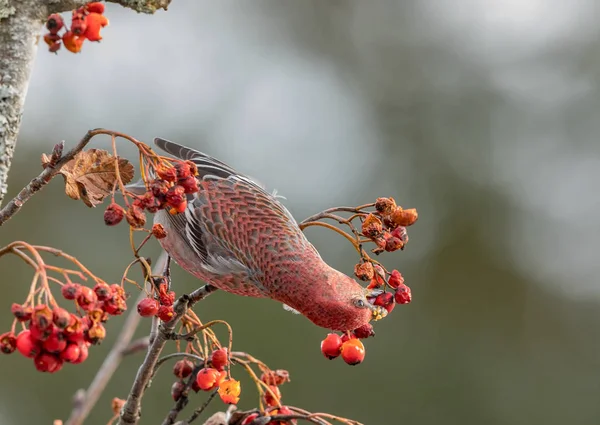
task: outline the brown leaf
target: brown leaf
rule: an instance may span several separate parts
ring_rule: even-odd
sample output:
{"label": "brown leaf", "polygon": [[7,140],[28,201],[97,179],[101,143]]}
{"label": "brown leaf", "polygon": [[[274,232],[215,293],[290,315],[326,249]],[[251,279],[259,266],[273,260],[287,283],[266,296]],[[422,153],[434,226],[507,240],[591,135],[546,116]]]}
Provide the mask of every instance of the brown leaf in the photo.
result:
{"label": "brown leaf", "polygon": [[[61,168],[60,172],[64,177],[66,186],[65,191],[68,196],[75,200],[82,199],[85,204],[89,207],[94,207],[99,204],[112,192],[116,179],[115,158],[108,152],[104,150],[94,149],[80,152],[70,161]],[[127,160],[119,157],[119,173],[123,184],[127,184],[132,180],[134,173],[133,165]]]}

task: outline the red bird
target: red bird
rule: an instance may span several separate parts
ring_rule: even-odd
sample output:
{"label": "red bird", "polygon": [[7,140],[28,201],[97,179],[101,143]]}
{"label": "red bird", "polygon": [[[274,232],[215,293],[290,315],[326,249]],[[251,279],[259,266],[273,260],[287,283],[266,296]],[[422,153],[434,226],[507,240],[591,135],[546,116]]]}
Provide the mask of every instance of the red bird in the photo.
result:
{"label": "red bird", "polygon": [[161,210],[155,214],[155,222],[164,225],[167,236],[159,241],[163,248],[184,270],[222,290],[244,296],[268,298],[276,300],[305,316],[318,326],[339,331],[353,330],[367,323],[373,318],[385,315],[385,310],[368,302],[366,296],[368,291],[351,278],[326,264],[312,244],[307,239],[290,213],[275,197],[264,190],[260,185],[218,160],[200,152],[157,137],[154,144],[178,159],[194,161],[198,168],[198,192],[188,198],[188,206],[184,213],[174,214]]}

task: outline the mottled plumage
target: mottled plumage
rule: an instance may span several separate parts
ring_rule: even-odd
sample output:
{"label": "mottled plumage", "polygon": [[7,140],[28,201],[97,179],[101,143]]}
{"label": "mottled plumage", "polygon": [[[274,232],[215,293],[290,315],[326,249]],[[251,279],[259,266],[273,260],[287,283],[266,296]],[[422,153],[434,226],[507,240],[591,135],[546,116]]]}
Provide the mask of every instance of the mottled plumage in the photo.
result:
{"label": "mottled plumage", "polygon": [[292,307],[319,326],[337,330],[352,330],[371,320],[373,307],[367,302],[365,290],[357,282],[326,264],[305,236],[288,210],[273,196],[256,183],[220,161],[197,151],[156,137],[155,145],[177,158],[193,161],[199,169],[199,192],[188,198],[188,207],[184,213],[173,215],[166,211],[156,213],[155,222],[163,224],[168,236],[160,241],[161,245],[182,268],[197,277],[225,291],[244,296],[271,298]]}

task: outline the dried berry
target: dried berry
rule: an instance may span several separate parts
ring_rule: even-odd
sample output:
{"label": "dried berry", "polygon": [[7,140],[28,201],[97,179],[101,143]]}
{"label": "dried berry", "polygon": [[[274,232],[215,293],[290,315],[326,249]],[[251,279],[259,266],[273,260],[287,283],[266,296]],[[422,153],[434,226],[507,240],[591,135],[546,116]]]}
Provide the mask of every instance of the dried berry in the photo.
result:
{"label": "dried berry", "polygon": [[0,335],[0,352],[6,354],[10,354],[14,352],[16,348],[17,344],[17,339],[13,332],[7,332]]}
{"label": "dried berry", "polygon": [[409,226],[415,223],[418,218],[418,214],[416,209],[407,209],[405,210],[400,207],[398,207],[391,213],[390,217],[391,221],[398,226]]}
{"label": "dried berry", "polygon": [[44,304],[40,304],[34,308],[34,310],[32,314],[31,323],[40,330],[44,330],[49,328],[52,324],[53,320],[53,316],[52,311],[48,306]]}
{"label": "dried berry", "polygon": [[286,382],[290,382],[289,373],[287,370],[279,369],[277,370],[272,370],[264,372],[261,376],[261,380],[268,385],[281,385]]}
{"label": "dried berry", "polygon": [[106,336],[106,331],[104,327],[101,323],[95,323],[90,327],[85,335],[87,341],[93,344],[99,344]]}
{"label": "dried berry", "polygon": [[268,406],[278,406],[282,397],[279,389],[277,386],[269,385],[269,387],[270,391],[265,391],[264,397],[265,403]]}
{"label": "dried berry", "polygon": [[168,204],[176,208],[186,200],[185,194],[185,190],[181,185],[177,185],[170,188],[166,195],[166,199]]}
{"label": "dried berry", "polygon": [[68,31],[62,35],[62,40],[64,45],[66,49],[73,53],[80,53],[85,38],[77,35],[72,31]]}
{"label": "dried berry", "polygon": [[365,219],[362,225],[362,231],[363,235],[369,238],[377,238],[381,234],[383,229],[381,220],[373,214],[369,214]]}
{"label": "dried berry", "polygon": [[191,172],[190,162],[177,161],[174,165],[177,173],[177,177],[179,181],[186,178],[193,174]]}
{"label": "dried berry", "polygon": [[155,223],[152,228],[152,235],[157,239],[162,239],[166,237],[167,233],[163,225],[159,223]]}
{"label": "dried berry", "polygon": [[184,188],[184,193],[188,194],[195,193],[199,191],[198,182],[195,176],[189,176],[184,179],[179,180],[178,183],[180,186]]}
{"label": "dried berry", "polygon": [[156,167],[155,171],[159,178],[164,180],[168,182],[177,182],[177,172],[174,166],[162,163]]}
{"label": "dried berry", "polygon": [[252,413],[244,418],[244,419],[241,423],[241,425],[248,425],[252,424],[253,421],[259,417],[259,414],[257,413]]}
{"label": "dried berry", "polygon": [[395,301],[396,303],[401,304],[407,304],[411,302],[412,298],[411,290],[408,286],[403,283],[396,288],[395,297],[394,295]]}
{"label": "dried berry", "polygon": [[189,359],[183,359],[176,362],[173,368],[173,372],[175,376],[181,379],[188,377],[192,373],[194,365]]}
{"label": "dried berry", "polygon": [[382,197],[377,199],[375,205],[375,209],[382,215],[388,215],[396,208],[396,204],[393,198],[388,198]]}
{"label": "dried berry", "polygon": [[89,13],[97,13],[101,14],[104,13],[105,7],[103,3],[99,2],[91,2],[93,3],[88,3],[85,7]]}
{"label": "dried berry", "polygon": [[152,194],[156,197],[160,199],[166,197],[166,195],[168,191],[171,186],[170,185],[167,181],[160,179],[155,179],[155,180],[151,182],[150,187]]}
{"label": "dried berry", "polygon": [[373,327],[370,323],[368,323],[358,328],[353,331],[354,336],[355,336],[360,339],[369,338],[367,337],[375,336],[375,333]]}
{"label": "dried berry", "polygon": [[185,383],[181,381],[178,381],[174,382],[171,388],[171,395],[174,401],[178,401],[181,397],[186,387]]}
{"label": "dried berry", "polygon": [[96,293],[90,288],[85,286],[80,286],[80,292],[77,298],[77,304],[83,309],[87,311],[92,309],[95,307],[98,300]]}
{"label": "dried berry", "polygon": [[399,249],[403,249],[404,245],[404,243],[399,238],[393,237],[390,233],[389,237],[385,238],[385,245],[384,247],[385,251],[389,252],[393,252]]}
{"label": "dried berry", "polygon": [[93,290],[96,294],[97,298],[99,301],[103,301],[112,297],[112,291],[110,287],[107,283],[103,282],[99,282],[94,286]]}
{"label": "dried berry", "polygon": [[106,209],[104,213],[104,220],[105,224],[109,226],[113,226],[119,224],[122,220],[125,214],[125,210],[119,205],[113,202]]}
{"label": "dried berry", "polygon": [[146,221],[146,217],[143,211],[138,205],[132,204],[128,209],[126,213],[126,219],[130,226],[134,228],[141,228],[145,225]]}
{"label": "dried berry", "polygon": [[372,279],[374,275],[374,271],[373,266],[371,262],[364,262],[355,265],[354,272],[357,278],[363,281],[368,281]]}

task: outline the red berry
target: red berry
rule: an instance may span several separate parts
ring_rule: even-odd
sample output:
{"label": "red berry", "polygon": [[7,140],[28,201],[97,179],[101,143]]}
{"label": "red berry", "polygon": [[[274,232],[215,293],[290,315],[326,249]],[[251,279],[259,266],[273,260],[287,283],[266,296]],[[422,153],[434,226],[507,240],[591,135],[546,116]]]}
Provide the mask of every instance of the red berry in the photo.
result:
{"label": "red berry", "polygon": [[79,295],[77,298],[77,303],[82,309],[87,311],[95,308],[96,304],[98,300],[96,293],[90,288],[85,286],[81,286]]}
{"label": "red berry", "polygon": [[14,303],[13,303],[11,307],[11,311],[18,321],[23,322],[30,320],[32,315],[33,310],[31,306],[25,306],[20,304]]}
{"label": "red berry", "polygon": [[55,13],[50,15],[46,23],[46,27],[50,32],[52,34],[57,34],[64,25],[64,22],[60,14]]}
{"label": "red berry", "polygon": [[122,220],[125,214],[125,210],[119,205],[113,202],[107,207],[104,213],[104,220],[105,224],[109,226],[113,226],[119,224]]}
{"label": "red berry", "polygon": [[81,291],[81,285],[80,285],[76,283],[69,283],[62,286],[61,291],[62,294],[65,299],[72,300],[76,299],[79,295]]}
{"label": "red berry", "polygon": [[190,175],[184,179],[179,180],[178,183],[181,187],[183,187],[186,194],[188,194],[195,193],[199,191],[198,182],[196,178],[196,177]]}
{"label": "red berry", "polygon": [[373,336],[375,336],[375,333],[373,327],[370,323],[368,323],[358,328],[353,331],[354,336],[361,339],[367,338]]}
{"label": "red berry", "polygon": [[49,353],[42,352],[37,356],[35,357],[34,362],[36,369],[41,372],[47,372],[52,373],[56,372],[62,368],[63,362],[60,358],[56,356]]}
{"label": "red berry", "polygon": [[163,292],[159,293],[159,296],[160,304],[164,306],[172,306],[175,300],[175,293],[174,291],[171,291],[167,292]]}
{"label": "red berry", "polygon": [[191,388],[196,393],[198,393],[201,389],[198,384],[197,381],[198,380],[193,380]]}
{"label": "red berry", "polygon": [[176,362],[173,368],[173,372],[175,376],[181,379],[185,378],[191,374],[193,370],[194,365],[191,361],[187,359],[183,359]]}
{"label": "red berry", "polygon": [[321,343],[321,350],[325,357],[329,359],[333,359],[339,356],[341,352],[342,340],[340,336],[334,333],[329,333],[325,339]]}
{"label": "red berry", "polygon": [[400,272],[397,270],[393,270],[390,277],[388,281],[389,286],[390,286],[395,289],[396,288],[400,285],[404,283],[404,279]]}
{"label": "red berry", "polygon": [[244,419],[241,423],[241,425],[250,425],[255,419],[259,417],[259,414],[257,413],[252,413],[244,418]]}
{"label": "red berry", "polygon": [[171,394],[174,401],[178,401],[181,397],[182,396],[186,386],[182,381],[178,381],[174,382],[171,388]]}
{"label": "red berry", "polygon": [[80,344],[84,342],[84,335],[87,330],[87,325],[79,318],[73,314],[71,314],[71,321],[69,325],[62,331],[66,334],[67,340],[75,343]]}
{"label": "red berry", "polygon": [[403,249],[404,245],[404,243],[398,238],[394,237],[390,235],[389,237],[385,238],[385,245],[384,247],[385,251],[389,252],[393,252],[398,250],[399,249]]}
{"label": "red berry", "polygon": [[170,321],[174,316],[175,314],[172,306],[169,306],[161,305],[158,310],[157,316],[163,321],[166,322]]}
{"label": "red berry", "polygon": [[213,368],[202,368],[198,373],[196,379],[197,384],[201,389],[205,391],[209,391],[213,389],[218,385],[218,381],[220,377],[220,372]]}
{"label": "red berry", "polygon": [[31,332],[28,330],[23,330],[18,334],[16,342],[16,347],[19,352],[24,356],[29,358],[33,358],[39,354],[41,350],[40,344],[31,337]]}
{"label": "red berry", "polygon": [[224,370],[225,367],[228,363],[228,359],[227,348],[223,348],[213,351],[213,352],[211,356],[211,360],[212,366],[216,369],[220,371]]}
{"label": "red berry", "polygon": [[41,329],[40,327],[36,325],[32,322],[30,322],[28,328],[30,330],[32,339],[40,342],[46,340],[52,333],[54,327],[53,325],[45,329]]}
{"label": "red berry", "polygon": [[5,354],[10,354],[14,352],[16,348],[17,343],[17,339],[13,332],[7,332],[0,335],[0,351]]}
{"label": "red berry", "polygon": [[40,304],[34,308],[32,315],[31,323],[41,330],[45,330],[51,326],[53,322],[53,317],[52,310],[48,306],[44,304]]}
{"label": "red berry", "polygon": [[70,342],[69,342],[66,347],[60,354],[60,358],[67,362],[72,363],[78,360],[80,356],[81,352],[80,346],[77,344]]}
{"label": "red berry", "polygon": [[155,223],[154,225],[153,223],[152,229],[151,231],[153,236],[157,239],[164,239],[167,235],[167,233],[163,225],[159,223]]}
{"label": "red berry", "polygon": [[159,178],[164,180],[168,182],[173,182],[177,181],[177,172],[175,168],[175,167],[166,164],[162,164],[162,163],[157,166],[155,171]]}
{"label": "red berry", "polygon": [[94,286],[93,290],[96,294],[98,300],[102,301],[108,299],[112,296],[112,292],[110,287],[107,283],[103,282],[99,282]]}
{"label": "red berry", "polygon": [[72,364],[79,364],[85,361],[88,357],[89,352],[88,349],[88,345],[85,343],[83,343],[78,346],[80,350],[80,352],[79,356],[75,361],[71,361]]}
{"label": "red berry", "polygon": [[65,349],[67,345],[67,341],[65,337],[62,333],[58,328],[54,327],[52,334],[43,342],[42,346],[45,351],[52,353],[59,353]]}
{"label": "red berry", "polygon": [[82,35],[85,31],[87,27],[84,15],[81,13],[77,11],[73,11],[72,15],[71,32],[76,35],[78,36]]}
{"label": "red berry", "polygon": [[71,314],[67,310],[60,307],[55,307],[52,312],[53,314],[53,322],[56,327],[63,329],[67,327],[71,322]]}
{"label": "red berry", "polygon": [[397,287],[395,294],[395,299],[396,303],[401,304],[407,304],[411,302],[412,296],[410,287],[409,287],[403,283]]}
{"label": "red berry", "polygon": [[355,365],[360,363],[364,360],[365,354],[365,348],[360,339],[350,339],[342,345],[342,357],[345,362],[350,365]]}
{"label": "red berry", "polygon": [[265,390],[264,398],[266,405],[271,407],[276,406],[280,403],[281,397],[281,393],[279,389],[279,387],[271,385],[270,384],[269,388],[272,392],[266,391]]}
{"label": "red berry", "polygon": [[107,313],[111,315],[119,315],[127,310],[127,306],[123,298],[115,295],[112,296],[112,297],[106,300],[101,303],[101,308]]}
{"label": "red berry", "polygon": [[171,186],[167,181],[160,179],[156,179],[150,183],[150,189],[153,195],[160,200],[165,198],[166,195],[168,191]]}
{"label": "red berry", "polygon": [[150,317],[154,316],[158,313],[159,309],[159,305],[158,301],[152,298],[145,298],[139,302],[137,306],[137,311],[140,316],[145,317]]}
{"label": "red berry", "polygon": [[405,245],[408,241],[408,237],[406,227],[402,226],[399,226],[394,229],[391,233],[392,236],[397,238],[400,239]]}
{"label": "red berry", "polygon": [[388,311],[388,315],[393,310],[395,306],[394,299],[394,295],[390,292],[384,292],[379,295],[375,298],[374,305],[383,307]]}
{"label": "red berry", "polygon": [[175,208],[182,204],[186,199],[185,194],[185,190],[181,185],[172,186],[168,191],[166,195],[166,200],[168,204]]}
{"label": "red berry", "polygon": [[174,164],[177,174],[178,181],[186,178],[191,175],[191,171],[190,164],[189,162],[178,161]]}

